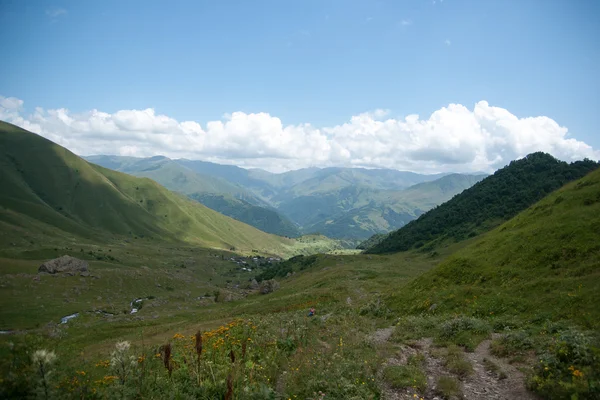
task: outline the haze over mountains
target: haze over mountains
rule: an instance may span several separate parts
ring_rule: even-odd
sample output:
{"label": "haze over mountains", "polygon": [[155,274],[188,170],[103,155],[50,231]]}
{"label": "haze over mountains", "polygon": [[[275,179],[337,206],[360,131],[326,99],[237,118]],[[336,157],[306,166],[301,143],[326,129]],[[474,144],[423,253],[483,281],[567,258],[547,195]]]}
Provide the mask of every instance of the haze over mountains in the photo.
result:
{"label": "haze over mountains", "polygon": [[268,232],[286,236],[297,236],[303,233],[320,233],[332,238],[343,239],[365,239],[375,233],[388,232],[404,225],[431,208],[444,202],[485,177],[483,174],[435,174],[429,175],[385,169],[339,168],[308,168],[277,174],[258,169],[245,169],[234,166],[185,159],[173,160],[160,156],[144,158],[99,155],[86,157],[87,160],[102,166],[137,176],[149,177],[171,190],[180,192],[215,210]]}

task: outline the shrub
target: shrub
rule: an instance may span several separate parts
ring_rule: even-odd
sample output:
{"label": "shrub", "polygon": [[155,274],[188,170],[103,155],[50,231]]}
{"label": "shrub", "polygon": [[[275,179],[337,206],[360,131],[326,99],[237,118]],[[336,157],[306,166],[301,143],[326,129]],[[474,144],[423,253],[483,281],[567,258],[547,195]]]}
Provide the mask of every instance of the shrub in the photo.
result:
{"label": "shrub", "polygon": [[462,316],[443,322],[440,328],[439,337],[444,341],[452,343],[460,346],[464,346],[468,351],[473,351],[480,342],[489,335],[491,328],[488,323],[480,319]]}
{"label": "shrub", "polygon": [[491,353],[500,357],[507,357],[511,355],[519,355],[524,353],[524,352],[533,348],[533,341],[526,331],[517,331],[515,332],[510,332],[496,340],[492,341],[491,346]]}
{"label": "shrub", "polygon": [[583,333],[570,329],[557,334],[547,350],[541,354],[540,361],[536,366],[533,375],[528,382],[529,388],[545,397],[555,399],[600,399],[600,351],[598,347],[597,338],[593,338]]}
{"label": "shrub", "polygon": [[445,399],[449,399],[454,397],[458,398],[461,397],[462,393],[459,381],[452,377],[446,376],[440,376],[437,381],[436,388],[436,393],[441,396]]}
{"label": "shrub", "polygon": [[419,339],[425,337],[430,337],[436,335],[439,328],[439,318],[428,316],[408,316],[398,320],[395,328],[392,334],[391,339],[396,342],[402,342]]}
{"label": "shrub", "polygon": [[444,361],[445,365],[449,371],[463,378],[469,375],[473,372],[473,368],[471,364],[465,357],[462,349],[455,345],[448,346],[448,348],[444,356]]}

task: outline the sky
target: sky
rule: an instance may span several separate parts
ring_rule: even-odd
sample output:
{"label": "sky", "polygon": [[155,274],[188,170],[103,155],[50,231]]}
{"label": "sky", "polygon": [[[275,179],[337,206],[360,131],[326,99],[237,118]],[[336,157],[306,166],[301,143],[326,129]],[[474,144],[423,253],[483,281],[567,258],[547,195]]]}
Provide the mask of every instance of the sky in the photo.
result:
{"label": "sky", "polygon": [[5,56],[0,64],[0,119],[36,132],[81,155],[104,154],[181,157],[280,171],[313,166],[355,166],[427,172],[490,172],[533,151],[546,151],[563,160],[600,159],[600,135],[597,122],[600,105],[600,1],[592,0],[413,0],[365,1],[346,0],[262,1],[40,1],[0,0],[0,47]]}

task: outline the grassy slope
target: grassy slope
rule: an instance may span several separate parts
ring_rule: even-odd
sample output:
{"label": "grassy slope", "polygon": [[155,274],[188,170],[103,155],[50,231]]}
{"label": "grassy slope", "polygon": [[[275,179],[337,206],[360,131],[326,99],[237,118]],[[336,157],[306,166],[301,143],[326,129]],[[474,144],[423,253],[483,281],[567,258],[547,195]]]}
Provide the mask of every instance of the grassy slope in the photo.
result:
{"label": "grassy slope", "polygon": [[403,291],[402,295],[395,296],[397,309],[414,313],[427,312],[431,304],[437,304],[436,313],[463,313],[486,317],[507,316],[520,316],[533,322],[547,320],[571,320],[586,328],[600,329],[600,223],[600,169],[560,189],[492,231],[477,238],[473,242],[444,261],[440,266],[418,278]]}
{"label": "grassy slope", "polygon": [[382,253],[408,250],[429,244],[426,248],[431,248],[443,241],[459,241],[487,231],[507,220],[553,191],[558,189],[566,183],[581,177],[598,167],[598,163],[588,160],[580,161],[569,164],[558,160],[545,153],[533,153],[520,160],[515,161],[440,206],[435,208],[393,233],[373,247],[368,249],[368,253]]}
{"label": "grassy slope", "polygon": [[209,247],[224,248],[234,247],[241,251],[259,250],[266,253],[288,254],[298,245],[292,241],[268,234],[215,212],[197,203],[170,192],[151,180],[136,178],[88,163],[67,150],[43,138],[8,124],[2,122],[0,138],[1,149],[0,162],[2,169],[0,203],[3,207],[0,211],[0,222],[28,231],[38,228],[40,222],[47,225],[46,230],[57,229],[63,234],[81,237],[108,240],[115,235],[149,237],[162,240],[183,241]]}
{"label": "grassy slope", "polygon": [[266,232],[282,236],[297,237],[300,233],[291,221],[269,208],[267,204],[249,191],[238,185],[227,181],[225,179],[196,172],[181,164],[165,157],[137,158],[113,156],[92,156],[85,159],[102,166],[139,177],[146,177],[152,179],[170,190],[182,193],[214,210]]}

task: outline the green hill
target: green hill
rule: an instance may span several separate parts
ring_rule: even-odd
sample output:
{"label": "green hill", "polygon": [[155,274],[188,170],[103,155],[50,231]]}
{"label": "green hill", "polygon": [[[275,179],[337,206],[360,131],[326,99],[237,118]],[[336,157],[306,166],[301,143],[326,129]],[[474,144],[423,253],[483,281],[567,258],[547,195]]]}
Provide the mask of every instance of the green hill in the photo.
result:
{"label": "green hill", "polygon": [[140,177],[146,177],[154,180],[170,190],[182,193],[191,198],[218,212],[255,227],[265,232],[282,236],[295,237],[300,236],[300,231],[293,223],[273,209],[265,202],[248,190],[235,183],[229,182],[223,178],[209,175],[194,171],[183,164],[162,156],[147,158],[139,158],[101,155],[86,157],[86,160],[104,167]]}
{"label": "green hill", "polygon": [[572,320],[587,328],[600,329],[600,244],[599,240],[600,224],[600,170],[596,170],[585,177],[558,190],[493,230],[479,237],[446,259],[436,268],[424,274],[408,286],[399,306],[412,312],[428,311],[430,304],[437,304],[436,313],[463,313],[479,316],[519,315],[527,318]]}
{"label": "green hill", "polygon": [[91,238],[98,242],[113,240],[116,236],[154,240],[190,243],[206,247],[230,249],[246,252],[253,250],[274,254],[292,254],[298,251],[298,244],[291,240],[267,234],[247,225],[220,214],[202,205],[167,190],[150,179],[137,178],[89,163],[57,144],[12,125],[2,122],[0,126],[0,165],[2,170],[0,185],[3,189],[0,195],[0,222],[3,226],[3,231],[13,233],[1,236],[3,240],[18,241],[33,232],[51,237],[57,236]]}
{"label": "green hill", "polygon": [[197,201],[214,210],[266,232],[288,237],[296,237],[300,236],[300,232],[297,226],[288,219],[279,213],[271,209],[254,205],[244,200],[221,194],[205,193],[193,193],[188,196]]}
{"label": "green hill", "polygon": [[445,241],[459,241],[486,231],[502,223],[566,183],[581,177],[598,167],[598,163],[588,160],[574,162],[570,164],[560,161],[545,153],[533,153],[522,159],[513,162],[440,206],[433,209],[391,234],[384,240],[367,250],[368,253],[381,253],[403,251]]}

